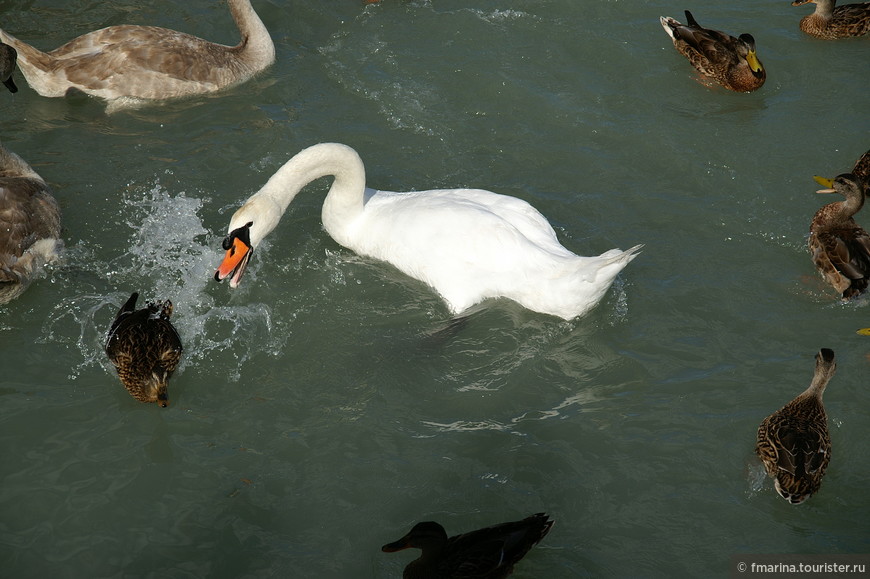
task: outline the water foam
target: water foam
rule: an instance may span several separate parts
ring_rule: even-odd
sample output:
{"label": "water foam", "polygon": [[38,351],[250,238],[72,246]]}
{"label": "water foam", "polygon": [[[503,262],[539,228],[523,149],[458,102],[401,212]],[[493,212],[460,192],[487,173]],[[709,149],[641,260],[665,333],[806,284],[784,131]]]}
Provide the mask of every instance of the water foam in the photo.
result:
{"label": "water foam", "polygon": [[[172,195],[158,182],[145,189],[132,185],[123,200],[122,223],[130,228],[129,239],[116,245],[125,248],[121,254],[107,260],[95,248],[80,244],[66,253],[66,277],[77,278],[82,270],[87,270],[87,291],[79,279],[65,280],[75,287],[78,283],[78,293],[55,305],[43,329],[43,340],[74,345],[81,353],[83,361],[73,368],[70,379],[76,379],[86,367],[99,366],[113,371],[103,351],[106,332],[118,309],[135,290],[141,295],[137,307],[143,307],[146,301],[170,299],[174,306],[172,321],[180,336],[185,350],[178,373],[191,366],[211,367],[220,359],[221,374],[237,382],[241,365],[262,348],[274,352],[281,351],[282,339],[273,333],[272,312],[267,304],[217,305],[209,290],[213,283],[213,271],[220,254],[218,237],[205,228],[199,215],[204,205],[203,199],[188,196],[183,192]],[[226,369],[228,356],[233,369]]]}

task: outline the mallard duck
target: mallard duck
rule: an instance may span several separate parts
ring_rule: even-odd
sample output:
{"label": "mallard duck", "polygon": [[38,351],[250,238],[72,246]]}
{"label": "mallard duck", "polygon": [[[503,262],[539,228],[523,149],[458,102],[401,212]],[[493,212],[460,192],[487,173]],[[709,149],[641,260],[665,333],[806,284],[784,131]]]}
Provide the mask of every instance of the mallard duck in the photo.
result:
{"label": "mallard duck", "polygon": [[13,47],[0,42],[0,80],[7,88],[12,93],[16,93],[18,89],[12,77],[16,65],[17,57],[17,53]]}
{"label": "mallard duck", "polygon": [[228,0],[229,8],[241,34],[241,43],[232,47],[213,43],[191,35],[159,27],[126,25],[108,27],[83,35],[48,53],[43,52],[0,30],[0,40],[14,47],[18,53],[18,66],[30,86],[43,97],[61,97],[74,89],[109,101],[108,112],[154,100],[175,98],[212,92],[247,80],[274,62],[275,49],[268,32],[248,0]]}
{"label": "mallard duck", "polygon": [[798,6],[812,2],[816,4],[814,12],[802,18],[799,25],[802,31],[817,38],[826,39],[833,39],[862,36],[870,32],[870,3],[866,2],[836,6],[836,0],[794,0],[791,5]]}
{"label": "mallard duck", "polygon": [[524,200],[480,189],[447,189],[407,192],[376,190],[366,186],[365,166],[354,149],[338,143],[319,143],[299,152],[280,168],[231,218],[224,243],[225,255],[214,276],[217,281],[229,278],[231,287],[238,287],[254,249],[277,225],[292,200],[310,182],[325,175],[335,177],[322,206],[323,227],[336,242],[359,254],[388,262],[407,275],[425,283],[437,291],[455,316],[487,298],[506,297],[531,310],[570,319],[585,314],[601,300],[617,275],[639,253],[640,245],[624,251],[615,248],[595,257],[578,256],[562,246],[547,219]]}
{"label": "mallard duck", "polygon": [[155,303],[148,302],[143,309],[135,310],[138,293],[134,292],[120,309],[108,333],[105,350],[109,358],[116,368],[121,381],[133,397],[142,402],[157,402],[162,408],[168,405],[167,383],[178,365],[183,349],[179,336],[170,321],[173,307],[169,300]]}
{"label": "mallard duck", "polygon": [[56,259],[63,244],[60,238],[61,226],[60,209],[45,181],[19,156],[0,145],[0,304],[7,303],[21,294],[29,285],[41,266]]}
{"label": "mallard duck", "polygon": [[508,577],[513,571],[513,567],[537,543],[549,532],[554,523],[545,513],[539,513],[518,521],[504,523],[447,538],[444,528],[436,522],[419,522],[400,540],[382,546],[382,552],[393,552],[408,548],[419,548],[422,552],[420,557],[407,565],[403,573],[403,579],[497,579]]}
{"label": "mallard duck", "polygon": [[774,479],[777,492],[792,504],[798,504],[804,501],[819,489],[831,455],[831,443],[827,427],[827,419],[822,397],[825,388],[836,371],[834,352],[826,347],[817,352],[814,376],[809,387],[781,409],[764,419],[759,427],[757,435],[756,453],[762,461],[769,476]]}
{"label": "mallard duck", "polygon": [[687,58],[697,70],[727,89],[739,92],[753,91],[761,87],[766,79],[766,72],[756,54],[754,38],[749,34],[742,34],[736,38],[719,31],[702,28],[687,9],[685,13],[688,23],[684,25],[670,17],[660,17],[661,25],[671,38],[676,49]]}
{"label": "mallard duck", "polygon": [[867,289],[870,276],[870,235],[854,221],[853,217],[862,207],[865,199],[862,181],[853,174],[848,173],[839,175],[833,180],[815,176],[816,181],[824,186],[818,193],[841,193],[846,200],[827,204],[817,211],[811,223],[808,245],[814,264],[822,276],[846,299],[859,295]]}

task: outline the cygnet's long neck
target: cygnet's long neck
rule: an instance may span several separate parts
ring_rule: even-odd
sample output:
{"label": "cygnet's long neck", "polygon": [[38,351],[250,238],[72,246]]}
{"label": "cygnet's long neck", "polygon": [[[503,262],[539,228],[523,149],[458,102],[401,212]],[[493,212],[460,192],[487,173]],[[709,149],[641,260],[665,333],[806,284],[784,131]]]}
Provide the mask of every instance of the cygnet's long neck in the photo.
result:
{"label": "cygnet's long neck", "polygon": [[362,160],[352,148],[338,143],[322,143],[303,150],[282,166],[257,193],[252,196],[234,215],[230,223],[229,232],[251,221],[250,238],[252,246],[256,247],[277,225],[286,209],[296,196],[308,183],[325,176],[335,176],[323,205],[322,218],[324,228],[338,243],[343,243],[348,226],[364,211],[365,172]]}
{"label": "cygnet's long neck", "polygon": [[273,42],[266,27],[253,8],[249,0],[227,0],[233,18],[239,28],[241,40],[238,46],[251,68],[256,70],[262,68],[274,62],[275,58],[275,50]]}

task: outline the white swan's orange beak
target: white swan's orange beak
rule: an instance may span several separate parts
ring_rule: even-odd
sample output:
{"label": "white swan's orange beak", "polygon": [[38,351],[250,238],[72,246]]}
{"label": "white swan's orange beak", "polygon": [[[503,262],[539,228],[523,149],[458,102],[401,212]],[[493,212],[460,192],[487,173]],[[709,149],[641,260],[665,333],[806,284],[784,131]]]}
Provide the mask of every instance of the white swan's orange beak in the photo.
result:
{"label": "white swan's orange beak", "polygon": [[249,229],[252,223],[248,224],[231,232],[223,241],[223,246],[226,251],[224,258],[215,273],[214,279],[219,282],[230,276],[230,285],[233,289],[238,286],[253,252],[249,239]]}

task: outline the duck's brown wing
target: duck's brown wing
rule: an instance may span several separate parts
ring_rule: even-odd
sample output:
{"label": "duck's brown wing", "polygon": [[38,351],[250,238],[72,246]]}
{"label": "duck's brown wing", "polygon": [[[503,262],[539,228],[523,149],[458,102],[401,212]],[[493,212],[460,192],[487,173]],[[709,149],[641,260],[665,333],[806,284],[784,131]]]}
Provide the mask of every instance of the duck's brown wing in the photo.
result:
{"label": "duck's brown wing", "polygon": [[819,271],[831,285],[846,297],[866,290],[870,276],[870,235],[861,227],[854,225],[810,236],[810,249],[813,261]]}
{"label": "duck's brown wing", "polygon": [[[681,48],[681,52],[701,71],[711,75],[716,69],[739,63],[736,46],[739,40],[723,32],[701,27],[694,19],[689,11],[685,11],[688,22],[685,26],[672,27],[675,37],[684,42],[686,46]],[[693,50],[686,50],[687,47]]]}
{"label": "duck's brown wing", "polygon": [[831,447],[824,413],[817,415],[817,419],[787,415],[780,411],[765,419],[759,428],[756,452],[764,464],[769,475],[776,480],[777,491],[785,498],[794,503],[801,502],[818,489],[830,459]]}
{"label": "duck's brown wing", "polygon": [[834,7],[833,20],[831,25],[836,28],[838,36],[846,36],[850,37],[861,36],[870,33],[870,2],[846,4]]}
{"label": "duck's brown wing", "polygon": [[119,369],[120,374],[122,366],[129,375],[150,376],[153,372],[172,374],[179,363],[183,349],[179,335],[169,320],[158,315],[149,306],[135,311],[135,293],[121,309],[110,331],[106,347],[106,352],[110,359]]}
{"label": "duck's brown wing", "polygon": [[857,160],[852,170],[852,174],[861,179],[862,181],[865,195],[870,195],[870,149]]}
{"label": "duck's brown wing", "polygon": [[514,565],[526,555],[530,549],[548,533],[553,524],[544,513],[538,513],[520,521],[508,522],[463,534],[450,538],[444,550],[445,557],[439,571],[446,572],[450,569],[452,574],[447,576],[459,578],[484,577],[489,578],[506,577],[512,570]]}
{"label": "duck's brown wing", "polygon": [[777,458],[774,471],[770,474],[776,479],[778,492],[792,503],[800,503],[819,489],[821,481],[830,459],[830,441],[825,423],[792,417],[782,417],[772,430],[777,452]]}
{"label": "duck's brown wing", "polygon": [[119,328],[126,318],[135,312],[135,307],[139,294],[135,291],[122,306],[117,313],[109,330],[107,337],[105,349],[110,358],[114,356],[113,352],[117,351],[117,340],[116,336]]}

